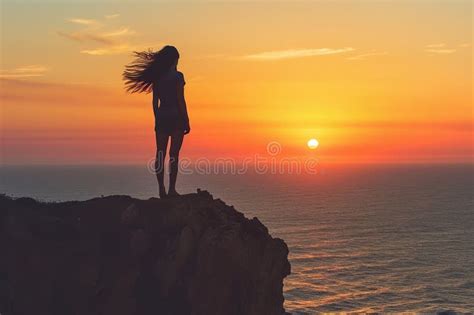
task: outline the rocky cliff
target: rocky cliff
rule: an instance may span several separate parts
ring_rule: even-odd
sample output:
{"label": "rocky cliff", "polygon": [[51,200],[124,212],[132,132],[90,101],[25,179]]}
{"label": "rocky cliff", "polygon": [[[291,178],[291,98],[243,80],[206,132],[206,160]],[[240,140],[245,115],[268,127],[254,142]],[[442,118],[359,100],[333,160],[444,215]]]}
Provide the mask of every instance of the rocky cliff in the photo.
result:
{"label": "rocky cliff", "polygon": [[28,198],[14,199],[0,196],[0,299],[1,315],[14,314],[43,315],[96,314],[107,315],[188,314],[227,315],[238,314],[261,315],[284,314],[283,280],[290,272],[287,245],[281,240],[270,236],[266,227],[256,218],[249,220],[241,213],[204,191],[164,200],[155,199],[139,200],[126,196],[112,196],[77,202],[44,203]]}

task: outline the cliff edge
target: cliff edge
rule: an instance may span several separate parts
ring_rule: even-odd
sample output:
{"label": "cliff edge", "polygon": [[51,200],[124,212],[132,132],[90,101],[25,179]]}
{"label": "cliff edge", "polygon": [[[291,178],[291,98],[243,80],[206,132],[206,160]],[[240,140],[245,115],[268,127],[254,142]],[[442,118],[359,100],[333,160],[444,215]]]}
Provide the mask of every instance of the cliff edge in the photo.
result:
{"label": "cliff edge", "polygon": [[44,203],[28,198],[14,199],[0,195],[0,309],[2,315],[13,314],[57,315],[76,314],[125,315],[172,314],[261,315],[284,314],[283,280],[290,272],[287,245],[281,240],[270,236],[266,227],[256,218],[250,220],[232,207],[213,197],[206,191],[199,192],[170,199],[139,200],[126,196],[111,196],[82,201]]}

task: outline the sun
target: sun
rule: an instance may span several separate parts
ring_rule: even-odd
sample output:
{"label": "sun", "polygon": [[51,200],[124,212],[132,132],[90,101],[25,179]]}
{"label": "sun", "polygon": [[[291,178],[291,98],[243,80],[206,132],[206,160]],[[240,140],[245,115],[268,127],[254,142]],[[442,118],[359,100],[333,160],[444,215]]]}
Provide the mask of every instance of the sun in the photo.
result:
{"label": "sun", "polygon": [[309,149],[316,149],[319,145],[319,144],[318,140],[317,140],[313,138],[308,140],[307,145]]}

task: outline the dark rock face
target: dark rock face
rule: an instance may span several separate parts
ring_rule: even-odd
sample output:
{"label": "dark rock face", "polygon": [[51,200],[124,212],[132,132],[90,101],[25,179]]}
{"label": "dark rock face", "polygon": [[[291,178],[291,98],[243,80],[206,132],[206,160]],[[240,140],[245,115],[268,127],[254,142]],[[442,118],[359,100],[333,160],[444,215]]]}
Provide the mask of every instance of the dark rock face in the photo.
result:
{"label": "dark rock face", "polygon": [[79,202],[41,203],[29,198],[11,199],[4,196],[0,197],[0,304],[0,314],[33,314],[37,315],[98,314],[104,315],[207,314],[229,315],[236,314],[262,315],[283,314],[283,280],[290,272],[287,245],[281,240],[270,237],[266,227],[256,218],[250,220],[222,201],[213,199],[209,193],[198,191],[198,193],[165,200],[154,199],[139,200],[126,196],[114,196]]}

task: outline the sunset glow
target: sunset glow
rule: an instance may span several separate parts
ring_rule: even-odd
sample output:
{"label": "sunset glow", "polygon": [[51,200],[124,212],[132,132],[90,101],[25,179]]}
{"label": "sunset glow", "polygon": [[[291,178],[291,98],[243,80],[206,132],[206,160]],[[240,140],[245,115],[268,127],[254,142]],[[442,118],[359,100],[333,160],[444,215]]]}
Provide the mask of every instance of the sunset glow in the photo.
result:
{"label": "sunset glow", "polygon": [[190,157],[240,157],[263,151],[271,140],[282,144],[282,156],[299,156],[308,154],[308,147],[301,145],[316,135],[323,145],[314,151],[322,162],[402,162],[473,162],[472,72],[472,1],[291,1],[211,2],[203,1],[177,2],[143,1],[47,2],[6,0],[2,4],[2,27],[0,84],[2,164],[146,163],[155,153],[151,95],[131,95],[124,92],[121,76],[123,66],[131,60],[131,51],[149,48],[158,49],[165,44],[175,45],[181,52],[179,68],[185,75],[185,89],[193,132],[186,139],[182,155]]}

